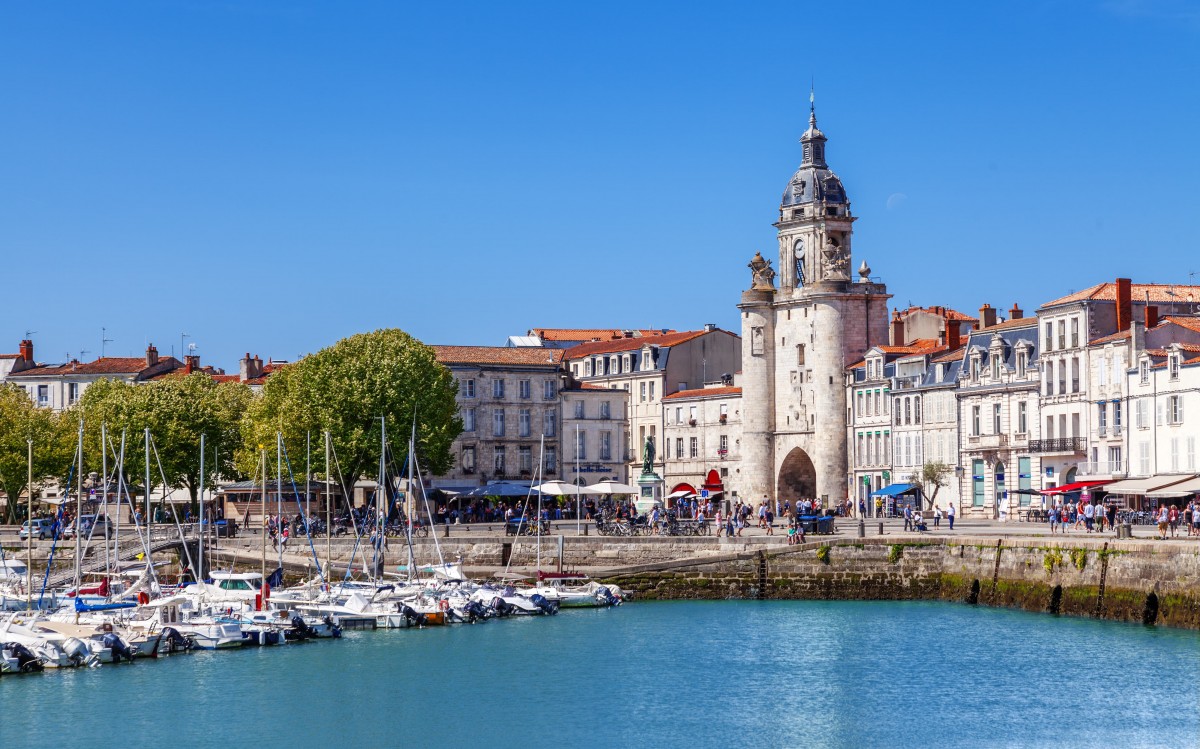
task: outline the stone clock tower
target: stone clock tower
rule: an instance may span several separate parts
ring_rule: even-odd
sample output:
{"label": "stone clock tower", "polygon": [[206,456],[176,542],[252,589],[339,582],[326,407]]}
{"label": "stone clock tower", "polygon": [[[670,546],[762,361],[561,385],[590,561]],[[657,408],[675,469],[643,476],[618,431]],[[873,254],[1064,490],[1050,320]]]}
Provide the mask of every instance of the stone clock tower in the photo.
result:
{"label": "stone clock tower", "polygon": [[814,109],[802,139],[802,164],[785,187],[776,226],[778,239],[778,272],[758,253],[750,263],[752,287],[742,295],[743,405],[742,470],[747,501],[757,501],[764,495],[773,499],[822,498],[830,504],[847,498],[849,465],[845,368],[860,359],[871,346],[887,344],[888,296],[885,285],[871,280],[865,261],[858,270],[859,279],[851,281],[853,217],[841,180],[829,169],[825,158],[826,136],[817,128]]}

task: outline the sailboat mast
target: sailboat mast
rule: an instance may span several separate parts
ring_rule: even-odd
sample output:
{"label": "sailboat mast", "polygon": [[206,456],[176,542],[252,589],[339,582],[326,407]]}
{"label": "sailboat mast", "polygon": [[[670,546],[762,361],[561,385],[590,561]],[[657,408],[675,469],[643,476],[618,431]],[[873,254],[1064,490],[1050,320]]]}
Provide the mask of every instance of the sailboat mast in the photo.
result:
{"label": "sailboat mast", "polygon": [[326,547],[327,569],[332,572],[331,555],[331,540],[333,533],[331,518],[330,477],[331,477],[330,462],[330,434],[328,430],[325,431],[325,479],[324,486],[325,492],[324,496],[326,504]]}
{"label": "sailboat mast", "polygon": [[311,529],[311,493],[310,489],[311,473],[311,432],[306,432],[306,448],[305,497],[305,510],[304,517],[306,536],[310,537]]}
{"label": "sailboat mast", "polygon": [[27,458],[27,465],[28,471],[27,482],[27,558],[26,562],[27,574],[27,608],[32,610],[32,580],[33,556],[33,439],[28,437],[27,442],[28,453]]}
{"label": "sailboat mast", "polygon": [[205,576],[204,571],[205,520],[206,519],[204,489],[205,469],[205,436],[202,432],[200,439],[200,462],[199,485],[199,537],[198,560],[196,574],[198,578],[195,582],[202,583]]}
{"label": "sailboat mast", "polygon": [[[147,549],[152,548],[151,535],[152,524],[151,517],[150,480],[150,430],[147,426],[144,431],[145,453],[145,481],[144,485],[145,503],[145,521]],[[147,554],[147,563],[152,565],[149,554]]]}
{"label": "sailboat mast", "polygon": [[282,498],[282,437],[281,432],[277,432],[277,528],[278,565],[281,569],[283,565],[282,553],[283,555],[283,532],[284,522]]}
{"label": "sailboat mast", "polygon": [[576,509],[577,521],[577,536],[581,535],[581,510],[580,479],[580,461],[579,456],[581,444],[580,441],[580,425],[576,422],[576,441],[575,458],[576,466],[575,479],[577,507]]}
{"label": "sailboat mast", "polygon": [[[537,503],[537,511],[535,528],[537,533],[537,552],[536,573],[540,573],[541,557],[542,525],[541,527],[542,513],[542,492],[540,488],[541,482],[539,480],[537,494],[538,498]],[[540,439],[539,456],[539,464],[538,469],[535,473],[539,479],[544,478],[541,474],[542,465],[544,461],[544,444],[545,436],[543,432]]]}
{"label": "sailboat mast", "polygon": [[82,534],[81,532],[83,468],[83,440],[84,422],[80,418],[78,429],[77,460],[77,486],[76,509],[74,522],[75,528],[75,574],[74,583],[77,597],[81,581],[80,574]]}
{"label": "sailboat mast", "polygon": [[107,446],[106,424],[102,422],[101,429],[101,443],[102,465],[101,478],[103,482],[103,492],[101,505],[102,509],[98,516],[103,515],[105,519],[105,536],[104,540],[105,558],[105,569],[106,573],[112,573],[109,551],[108,537],[107,508],[108,481],[107,464]]}
{"label": "sailboat mast", "polygon": [[260,459],[261,465],[262,487],[260,496],[261,508],[262,536],[261,559],[261,576],[260,585],[265,584],[266,578],[266,547],[268,535],[268,522],[266,508],[267,484],[266,461],[266,455],[265,448],[260,444]]}

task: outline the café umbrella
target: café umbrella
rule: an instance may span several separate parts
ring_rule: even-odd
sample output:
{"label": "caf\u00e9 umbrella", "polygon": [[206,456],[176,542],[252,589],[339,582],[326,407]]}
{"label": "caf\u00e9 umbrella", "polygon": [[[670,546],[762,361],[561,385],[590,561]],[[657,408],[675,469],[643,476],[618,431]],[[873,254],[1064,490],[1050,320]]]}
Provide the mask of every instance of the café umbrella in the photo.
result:
{"label": "caf\u00e9 umbrella", "polygon": [[579,533],[582,514],[581,496],[585,494],[592,495],[604,493],[589,487],[555,480],[532,487],[541,493],[556,496],[575,496],[577,505],[576,509],[577,533]]}

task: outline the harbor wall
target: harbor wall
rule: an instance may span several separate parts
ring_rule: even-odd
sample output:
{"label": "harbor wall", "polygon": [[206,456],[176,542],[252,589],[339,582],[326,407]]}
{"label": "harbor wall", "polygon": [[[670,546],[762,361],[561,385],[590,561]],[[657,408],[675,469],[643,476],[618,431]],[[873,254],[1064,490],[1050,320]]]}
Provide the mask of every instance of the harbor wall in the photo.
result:
{"label": "harbor wall", "polygon": [[944,538],[841,539],[795,547],[763,549],[719,559],[615,574],[604,578],[647,599],[712,599],[739,598],[821,600],[939,600],[1194,629],[1200,629],[1200,548],[1192,544],[1161,545],[1076,539],[1061,543],[1042,539]]}

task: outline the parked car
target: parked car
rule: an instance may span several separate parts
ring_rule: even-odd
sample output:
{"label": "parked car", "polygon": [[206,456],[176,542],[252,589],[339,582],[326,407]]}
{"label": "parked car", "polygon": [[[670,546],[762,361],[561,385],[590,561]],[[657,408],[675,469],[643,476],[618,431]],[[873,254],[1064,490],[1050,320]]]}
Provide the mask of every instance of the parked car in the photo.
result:
{"label": "parked car", "polygon": [[53,528],[54,520],[46,518],[42,518],[24,522],[18,532],[18,536],[20,540],[28,540],[32,529],[32,535],[41,540],[49,538],[53,535]]}
{"label": "parked car", "polygon": [[[83,515],[79,519],[78,526],[81,530],[83,537],[101,538],[110,538],[113,534],[113,528],[107,516]],[[77,524],[73,521],[66,529],[63,537],[68,539],[73,538]]]}

